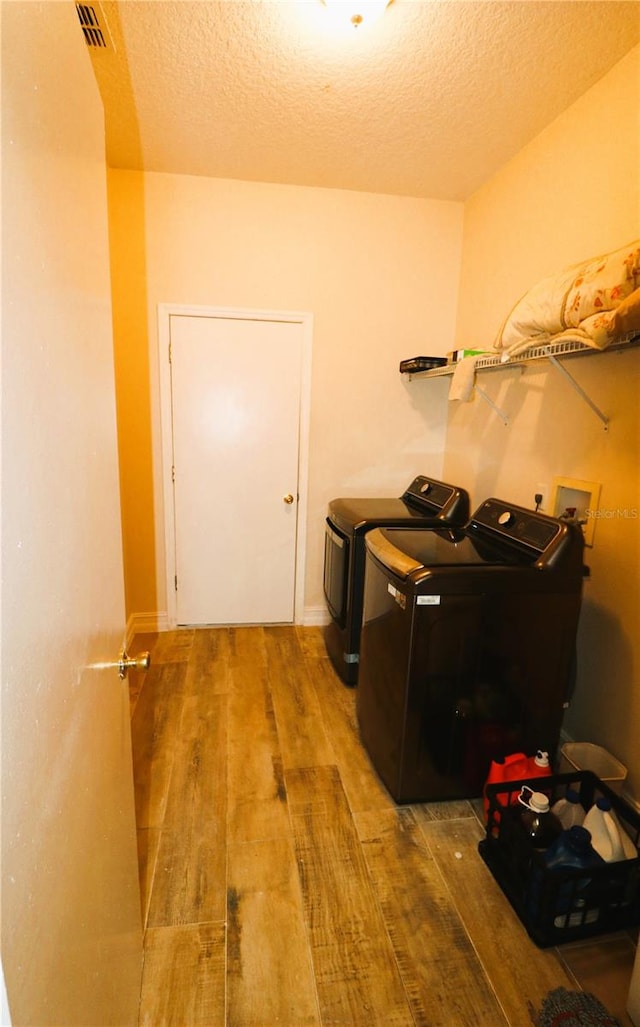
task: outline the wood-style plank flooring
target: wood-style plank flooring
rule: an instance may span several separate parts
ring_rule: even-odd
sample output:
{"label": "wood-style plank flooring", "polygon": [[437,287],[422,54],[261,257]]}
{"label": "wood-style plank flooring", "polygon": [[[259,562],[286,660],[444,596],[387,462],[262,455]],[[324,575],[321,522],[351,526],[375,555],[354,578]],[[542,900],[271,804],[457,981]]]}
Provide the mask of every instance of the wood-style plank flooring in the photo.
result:
{"label": "wood-style plank flooring", "polygon": [[341,684],[326,657],[320,628],[239,627],[180,631],[137,636],[134,649],[150,648],[153,662],[148,672],[132,674],[130,694],[145,956],[140,1015],[141,1027],[304,1027],[424,1025],[434,1027],[522,1027],[534,1023],[545,994],[557,986],[593,991],[624,1026],[631,1024],[623,1010],[636,945],[627,933],[542,952],[531,942],[476,850],[482,831],[475,803],[461,802],[396,806],[378,779],[359,740],[354,708],[355,692]]}

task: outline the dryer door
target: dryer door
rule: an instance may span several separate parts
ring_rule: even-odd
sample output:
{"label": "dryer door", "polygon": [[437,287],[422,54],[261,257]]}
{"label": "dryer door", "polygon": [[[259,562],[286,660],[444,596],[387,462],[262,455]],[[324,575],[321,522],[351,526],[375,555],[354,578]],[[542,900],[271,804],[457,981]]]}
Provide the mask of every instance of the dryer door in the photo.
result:
{"label": "dryer door", "polygon": [[324,594],[330,614],[340,627],[344,628],[346,620],[348,571],[350,542],[348,538],[338,531],[328,518],[326,524],[324,559]]}

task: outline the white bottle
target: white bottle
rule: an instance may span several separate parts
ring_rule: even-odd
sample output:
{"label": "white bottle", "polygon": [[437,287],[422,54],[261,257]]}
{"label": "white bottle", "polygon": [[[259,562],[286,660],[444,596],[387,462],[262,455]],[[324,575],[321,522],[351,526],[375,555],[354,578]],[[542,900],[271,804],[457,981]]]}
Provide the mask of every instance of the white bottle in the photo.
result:
{"label": "white bottle", "polygon": [[591,834],[593,847],[606,862],[615,862],[626,858],[619,826],[612,815],[611,802],[607,797],[600,797],[586,814],[583,825]]}
{"label": "white bottle", "polygon": [[574,826],[582,826],[585,818],[585,811],[580,802],[579,793],[573,789],[568,788],[565,794],[565,796],[556,801],[552,808],[552,812],[558,817],[564,829],[569,829]]}
{"label": "white bottle", "polygon": [[638,851],[632,839],[621,824],[613,807],[610,811],[612,818],[617,827],[622,843],[624,854],[624,858],[633,859],[638,857]]}
{"label": "white bottle", "polygon": [[621,841],[623,852],[623,858],[630,859],[635,859],[639,855],[638,850],[632,839],[621,824],[614,809],[611,806],[609,800],[604,800],[609,803],[609,814],[615,825]]}

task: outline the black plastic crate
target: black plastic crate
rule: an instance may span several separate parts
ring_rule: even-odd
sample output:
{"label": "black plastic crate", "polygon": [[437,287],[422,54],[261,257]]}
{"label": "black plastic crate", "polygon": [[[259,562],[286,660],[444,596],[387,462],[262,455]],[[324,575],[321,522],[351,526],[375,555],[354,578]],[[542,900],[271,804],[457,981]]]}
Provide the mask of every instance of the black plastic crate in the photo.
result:
{"label": "black plastic crate", "polygon": [[579,793],[582,806],[587,811],[600,795],[609,799],[619,821],[638,849],[640,845],[640,814],[589,770],[487,786],[488,810],[486,837],[479,842],[479,852],[533,940],[540,948],[640,925],[640,856],[591,868],[549,869],[544,862],[543,853],[534,848],[522,827],[514,802],[524,784],[549,796],[551,806],[571,787]]}

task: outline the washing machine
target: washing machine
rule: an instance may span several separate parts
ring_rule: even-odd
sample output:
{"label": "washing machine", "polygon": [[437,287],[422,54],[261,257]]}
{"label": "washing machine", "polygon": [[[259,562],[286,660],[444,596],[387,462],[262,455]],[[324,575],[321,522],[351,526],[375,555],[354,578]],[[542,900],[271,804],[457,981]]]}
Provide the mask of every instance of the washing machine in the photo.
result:
{"label": "washing machine", "polygon": [[574,683],[576,635],[581,602],[583,574],[583,536],[579,526],[491,498],[480,505],[464,529],[408,530],[404,528],[375,528],[366,535],[364,606],[356,709],[361,738],[373,764],[393,799],[398,803],[479,797],[492,759],[514,752],[556,751],[563,716]]}
{"label": "washing machine", "polygon": [[345,684],[354,685],[357,681],[364,581],[366,532],[377,526],[405,526],[428,528],[444,524],[464,525],[469,517],[469,497],[464,489],[419,474],[399,498],[336,498],[329,503],[325,535],[324,562],[324,593],[330,620],[325,630],[325,645],[334,667]]}

